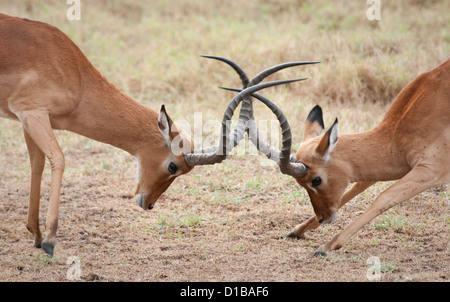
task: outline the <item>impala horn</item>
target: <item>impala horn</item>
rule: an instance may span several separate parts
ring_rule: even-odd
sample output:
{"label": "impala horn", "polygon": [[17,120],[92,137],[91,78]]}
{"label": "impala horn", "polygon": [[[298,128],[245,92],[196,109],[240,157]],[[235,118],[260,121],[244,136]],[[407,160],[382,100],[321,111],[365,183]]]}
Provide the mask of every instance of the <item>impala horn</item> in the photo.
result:
{"label": "impala horn", "polygon": [[[290,155],[292,140],[292,136],[289,124],[284,114],[276,105],[266,98],[261,95],[255,93],[243,99],[243,104],[241,108],[239,120],[234,133],[234,146],[236,146],[243,137],[244,130],[248,132],[249,138],[256,147],[258,151],[264,154],[270,159],[274,160],[280,167],[280,172],[296,177],[302,177],[306,173],[307,168],[304,164],[295,162],[296,158]],[[254,121],[252,101],[251,96],[255,97],[269,108],[276,116],[280,124],[282,131],[282,146],[281,151],[276,150],[260,138],[258,130]],[[241,80],[244,89],[259,83],[266,77],[280,70],[290,67],[301,65],[316,64],[321,62],[318,61],[294,62],[280,64],[267,69],[261,72],[249,82],[248,77],[241,67],[231,60],[220,57],[212,56],[202,56],[204,57],[218,60],[226,63],[232,67],[238,74]],[[241,91],[243,90],[226,88],[221,88],[234,91]]]}
{"label": "impala horn", "polygon": [[258,84],[243,90],[230,101],[224,114],[222,121],[221,135],[219,145],[215,147],[204,149],[198,152],[185,154],[185,161],[189,166],[204,165],[210,165],[222,162],[233,148],[230,143],[229,139],[230,127],[230,122],[235,110],[241,101],[256,91],[273,86],[305,80],[305,78],[299,78],[299,79],[275,81]]}
{"label": "impala horn", "polygon": [[[300,65],[304,65],[320,63],[316,61],[298,62],[291,62],[279,64],[264,70],[261,72],[250,81],[247,75],[239,65],[232,61],[228,59],[222,57],[214,56],[202,56],[202,57],[221,61],[227,64],[233,68],[239,76],[241,80],[243,89],[253,86],[261,82],[265,78],[273,74],[274,73],[283,69]],[[237,145],[244,136],[244,132],[249,130],[249,127],[245,128],[247,123],[253,123],[254,119],[253,112],[253,107],[252,103],[251,96],[247,96],[242,102],[239,118],[237,125],[234,132],[233,139],[233,148]],[[256,135],[259,136],[257,129],[256,131]]]}
{"label": "impala horn", "polygon": [[[307,167],[302,163],[297,163],[295,157],[291,155],[292,136],[290,126],[286,117],[282,111],[273,103],[268,99],[261,95],[254,93],[251,95],[256,98],[268,107],[275,115],[280,123],[280,125],[282,132],[282,145],[281,150],[275,149],[259,137],[258,131],[254,123],[249,123],[249,138],[253,144],[254,144],[258,151],[264,154],[270,159],[275,161],[279,165],[281,173],[297,177],[303,177],[307,171]],[[239,89],[220,87],[223,89],[233,91],[243,91]]]}

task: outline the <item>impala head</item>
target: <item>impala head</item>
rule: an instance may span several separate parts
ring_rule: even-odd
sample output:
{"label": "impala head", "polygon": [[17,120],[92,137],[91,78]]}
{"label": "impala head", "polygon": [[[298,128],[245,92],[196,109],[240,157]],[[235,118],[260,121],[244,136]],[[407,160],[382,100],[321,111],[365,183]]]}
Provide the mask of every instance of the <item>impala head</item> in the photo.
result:
{"label": "impala head", "polygon": [[160,196],[178,176],[189,172],[194,167],[187,165],[184,158],[184,154],[192,151],[193,144],[190,135],[176,126],[167,113],[163,104],[158,117],[158,127],[159,133],[155,133],[158,136],[157,143],[152,142],[145,154],[138,154],[138,182],[135,199],[136,203],[145,210],[152,209],[157,200]]}
{"label": "impala head", "polygon": [[330,223],[337,217],[337,213],[341,199],[350,181],[347,176],[346,165],[333,152],[338,140],[338,121],[336,119],[332,126],[324,133],[324,126],[321,107],[317,106],[311,110],[305,123],[304,138],[297,152],[296,156],[297,162],[303,163],[307,168],[306,174],[301,177],[295,177],[296,181],[307,190],[317,218],[320,223]]}
{"label": "impala head", "polygon": [[[303,176],[306,172],[306,167],[301,163],[295,163],[295,158],[290,155],[291,143],[291,132],[287,120],[279,108],[267,99],[255,93],[259,90],[273,86],[305,80],[305,78],[259,83],[266,77],[278,71],[289,67],[308,64],[315,64],[320,62],[293,62],[276,65],[263,71],[250,81],[244,71],[235,63],[227,59],[219,57],[205,56],[209,58],[216,59],[224,62],[231,66],[240,76],[244,89],[230,101],[223,115],[220,141],[217,146],[200,150],[193,150],[193,144],[189,135],[175,125],[165,111],[163,106],[159,115],[158,124],[159,131],[163,138],[164,143],[151,147],[151,156],[147,153],[145,157],[138,156],[140,163],[140,169],[138,173],[139,182],[136,193],[136,203],[144,209],[151,209],[158,198],[168,187],[177,176],[187,173],[196,165],[210,165],[222,162],[244,134],[246,127],[241,124],[254,118],[252,106],[248,107],[249,97],[254,96],[270,108],[279,120],[283,135],[283,145],[280,151],[269,148],[264,150],[265,154],[269,156],[278,163],[282,172],[297,177]],[[232,138],[230,138],[229,122],[238,106],[245,99],[247,103],[246,110],[241,109],[239,121]],[[258,149],[265,144],[260,140],[259,135],[255,135],[258,142],[254,141]],[[252,128],[248,130],[253,132],[258,130]]]}

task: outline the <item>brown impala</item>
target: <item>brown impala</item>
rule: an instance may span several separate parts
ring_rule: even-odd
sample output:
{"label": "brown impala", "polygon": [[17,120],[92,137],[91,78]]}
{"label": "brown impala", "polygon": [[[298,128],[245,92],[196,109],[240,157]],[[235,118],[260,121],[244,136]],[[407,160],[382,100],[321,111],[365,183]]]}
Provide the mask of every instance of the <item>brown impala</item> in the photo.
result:
{"label": "brown impala", "polygon": [[[394,206],[412,197],[433,186],[450,183],[450,59],[435,69],[419,76],[405,87],[396,98],[380,124],[372,130],[363,133],[338,135],[338,124],[337,119],[325,134],[321,108],[317,106],[310,112],[305,125],[303,141],[296,154],[296,159],[307,167],[307,173],[302,177],[297,177],[296,181],[307,190],[316,215],[293,229],[289,237],[301,237],[307,230],[316,228],[322,223],[332,222],[337,216],[338,209],[377,181],[399,180],[378,196],[368,210],[327,243],[319,247],[315,255],[325,255],[327,251],[338,249],[354,234],[374,218]],[[352,187],[346,191],[347,185],[354,183]]]}
{"label": "brown impala", "polygon": [[[316,215],[294,228],[287,237],[302,237],[305,231],[316,228],[323,223],[330,223],[337,218],[338,209],[377,181],[399,180],[375,199],[368,210],[329,242],[319,248],[314,255],[325,255],[327,251],[338,249],[354,234],[366,224],[381,213],[433,186],[450,183],[450,59],[435,69],[420,76],[405,87],[396,98],[380,124],[374,129],[363,133],[338,135],[338,124],[337,119],[325,134],[321,108],[317,106],[312,109],[307,118],[304,131],[304,137],[295,157],[290,156],[291,137],[289,125],[283,113],[272,103],[273,110],[280,122],[283,135],[283,146],[280,153],[259,140],[257,131],[253,123],[248,123],[249,138],[259,150],[278,163],[282,173],[293,176],[299,184],[307,190]],[[241,110],[242,119],[253,122],[253,113],[249,95],[242,103],[249,103],[248,111]],[[232,62],[226,62],[237,71],[245,89],[250,86],[243,70]],[[270,101],[257,94],[251,94],[269,106]],[[346,191],[349,183],[354,183],[352,187]]]}
{"label": "brown impala", "polygon": [[[238,129],[234,134],[233,141],[229,143],[229,120],[240,101],[248,95],[260,89],[280,84],[292,82],[297,80],[278,81],[259,84],[252,87],[236,96],[229,105],[223,118],[221,142],[219,146],[192,153],[191,135],[176,127],[162,106],[159,113],[135,101],[121,92],[95,69],[81,51],[63,32],[52,26],[45,23],[0,14],[0,116],[19,121],[22,125],[31,163],[31,184],[27,228],[34,236],[36,247],[42,247],[47,254],[53,255],[56,238],[61,181],[65,166],[64,156],[57,142],[52,129],[68,130],[101,142],[113,145],[130,153],[138,159],[138,182],[135,199],[138,205],[144,209],[151,209],[159,197],[177,177],[190,171],[193,166],[218,163],[225,159],[237,137],[241,138],[244,134]],[[46,223],[47,235],[43,240],[39,226],[40,185],[46,156],[51,164],[51,178],[50,199]],[[252,84],[257,84],[267,76],[279,70],[304,63],[282,64],[269,69]],[[173,145],[184,152],[173,152]]]}

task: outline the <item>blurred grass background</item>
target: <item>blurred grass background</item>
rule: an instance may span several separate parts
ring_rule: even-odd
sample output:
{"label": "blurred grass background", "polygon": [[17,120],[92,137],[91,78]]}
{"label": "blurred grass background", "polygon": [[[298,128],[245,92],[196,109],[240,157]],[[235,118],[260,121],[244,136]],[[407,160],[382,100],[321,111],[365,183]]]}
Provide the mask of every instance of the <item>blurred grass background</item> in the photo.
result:
{"label": "blurred grass background", "polygon": [[[402,88],[421,73],[431,70],[450,56],[450,2],[446,0],[381,1],[381,21],[369,21],[366,16],[369,6],[366,1],[280,0],[218,1],[182,0],[125,1],[113,0],[81,0],[81,21],[68,21],[65,13],[70,6],[64,1],[0,0],[1,13],[47,22],[61,29],[77,44],[97,69],[124,92],[140,102],[156,110],[164,103],[173,120],[182,119],[193,125],[194,112],[202,112],[204,121],[213,119],[221,120],[224,108],[234,94],[217,89],[219,85],[240,87],[239,79],[232,69],[221,63],[201,58],[202,54],[224,56],[240,64],[251,76],[270,66],[284,62],[302,60],[320,60],[322,64],[292,68],[275,75],[271,79],[309,77],[307,81],[269,89],[263,92],[285,112],[293,129],[294,139],[293,149],[297,148],[302,136],[303,123],[310,109],[317,103],[324,108],[325,123],[329,125],[336,116],[340,118],[341,133],[363,131],[373,128],[382,118],[389,105]],[[255,118],[268,120],[273,118],[270,111],[257,104]],[[9,128],[11,121],[0,120],[0,128]],[[60,136],[67,144],[72,140]],[[5,130],[2,139],[9,134]]]}
{"label": "blurred grass background", "polygon": [[321,65],[296,68],[283,72],[283,78],[307,76],[309,81],[291,85],[283,97],[289,103],[283,107],[293,120],[305,111],[304,105],[319,104],[323,105],[332,104],[390,103],[402,87],[421,73],[433,68],[449,57],[450,49],[450,2],[445,0],[422,1],[418,0],[381,1],[381,21],[369,21],[365,15],[369,6],[365,1],[287,0],[213,1],[187,0],[122,1],[116,0],[81,0],[81,21],[69,21],[65,18],[69,5],[64,1],[51,0],[39,1],[28,0],[10,1],[0,0],[0,12],[47,22],[56,26],[69,35],[98,69],[122,90],[139,101],[156,108],[164,101],[174,115],[180,115],[205,108],[213,110],[226,104],[231,95],[216,89],[217,85],[239,85],[237,77],[227,66],[198,57],[203,54],[224,56],[236,61],[252,75],[269,66],[287,61],[302,60],[321,60]]}

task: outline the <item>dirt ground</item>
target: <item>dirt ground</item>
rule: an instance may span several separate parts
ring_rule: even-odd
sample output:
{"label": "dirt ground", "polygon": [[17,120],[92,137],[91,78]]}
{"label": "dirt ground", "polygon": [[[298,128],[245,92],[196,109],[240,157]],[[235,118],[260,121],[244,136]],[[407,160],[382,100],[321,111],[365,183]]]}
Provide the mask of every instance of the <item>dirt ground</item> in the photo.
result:
{"label": "dirt ground", "polygon": [[[58,237],[59,241],[53,258],[47,257],[42,250],[33,247],[33,240],[25,227],[28,198],[28,176],[17,174],[17,166],[28,164],[25,149],[22,145],[19,151],[3,152],[0,162],[2,168],[0,213],[1,265],[0,280],[5,281],[67,281],[76,262],[69,261],[73,255],[79,259],[80,280],[124,281],[368,281],[367,273],[373,263],[368,257],[379,257],[381,281],[448,281],[450,277],[449,213],[448,188],[442,187],[434,188],[406,202],[378,218],[354,236],[347,245],[323,258],[313,257],[314,251],[364,211],[371,199],[387,185],[381,184],[370,188],[363,198],[357,198],[342,209],[338,220],[334,223],[309,232],[303,240],[283,238],[293,226],[307,218],[313,212],[305,193],[290,178],[279,175],[275,168],[264,168],[255,162],[231,159],[221,166],[196,168],[191,174],[178,178],[170,189],[160,199],[153,210],[145,212],[137,206],[131,193],[134,185],[134,159],[121,151],[107,147],[105,151],[65,150],[68,173],[62,191]],[[45,217],[48,193],[49,175],[47,170],[43,184],[41,217]],[[96,167],[115,163],[118,157],[123,162],[122,167],[95,173]],[[72,170],[89,168],[77,177]],[[232,185],[220,181],[222,174],[226,180],[235,180]],[[252,187],[267,186],[256,194]]]}

